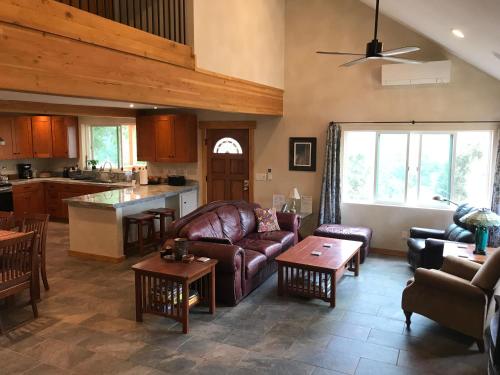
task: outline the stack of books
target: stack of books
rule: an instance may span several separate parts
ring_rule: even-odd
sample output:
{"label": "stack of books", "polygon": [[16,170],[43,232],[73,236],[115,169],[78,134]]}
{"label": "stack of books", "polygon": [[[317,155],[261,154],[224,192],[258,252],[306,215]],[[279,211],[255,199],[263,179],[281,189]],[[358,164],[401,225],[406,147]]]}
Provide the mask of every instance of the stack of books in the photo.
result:
{"label": "stack of books", "polygon": [[[175,287],[174,288],[162,286],[161,287],[151,288],[151,292],[150,299],[151,309],[155,311],[160,311],[164,313],[171,313],[173,309],[177,309],[177,303],[182,303],[183,298],[182,289],[182,285],[180,285],[179,288]],[[200,298],[198,293],[196,290],[190,289],[189,292],[189,300],[188,304],[190,308],[197,303],[198,303]],[[177,296],[178,291],[180,295],[178,300]]]}

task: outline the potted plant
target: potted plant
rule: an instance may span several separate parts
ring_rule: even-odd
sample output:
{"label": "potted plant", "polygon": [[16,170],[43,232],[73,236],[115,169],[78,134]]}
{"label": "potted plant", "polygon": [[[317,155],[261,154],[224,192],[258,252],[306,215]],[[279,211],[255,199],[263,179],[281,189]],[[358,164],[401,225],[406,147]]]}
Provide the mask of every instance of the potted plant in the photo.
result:
{"label": "potted plant", "polygon": [[89,165],[91,165],[91,169],[94,170],[98,169],[97,168],[98,161],[96,160],[88,160],[87,163]]}

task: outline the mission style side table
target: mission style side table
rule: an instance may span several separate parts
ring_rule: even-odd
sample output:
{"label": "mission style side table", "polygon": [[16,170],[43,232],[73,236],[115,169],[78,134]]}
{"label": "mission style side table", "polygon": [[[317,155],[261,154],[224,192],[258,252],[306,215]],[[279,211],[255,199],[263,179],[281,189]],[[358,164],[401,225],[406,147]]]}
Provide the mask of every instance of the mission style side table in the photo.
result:
{"label": "mission style side table", "polygon": [[183,326],[183,333],[188,333],[189,327],[189,309],[200,303],[208,304],[211,315],[215,313],[216,306],[215,301],[215,267],[218,261],[213,258],[205,263],[195,261],[191,263],[173,262],[167,262],[157,255],[131,266],[135,273],[136,322],[143,322],[143,313],[149,313],[164,316],[181,322]]}

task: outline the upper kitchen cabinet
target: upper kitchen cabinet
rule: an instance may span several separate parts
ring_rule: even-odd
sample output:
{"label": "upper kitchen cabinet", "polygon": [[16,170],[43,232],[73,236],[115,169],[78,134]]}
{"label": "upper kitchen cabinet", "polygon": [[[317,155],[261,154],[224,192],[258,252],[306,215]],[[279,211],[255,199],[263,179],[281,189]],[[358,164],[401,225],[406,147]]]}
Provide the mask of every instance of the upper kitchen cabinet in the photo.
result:
{"label": "upper kitchen cabinet", "polygon": [[52,147],[52,156],[56,158],[77,158],[79,149],[78,142],[78,121],[77,117],[69,116],[52,116],[51,119]]}
{"label": "upper kitchen cabinet", "polygon": [[12,159],[22,159],[33,158],[33,149],[32,134],[31,117],[27,116],[19,116],[12,119],[12,125],[11,129],[12,133]]}
{"label": "upper kitchen cabinet", "polygon": [[139,161],[148,161],[180,163],[197,162],[197,120],[195,115],[179,114],[177,115],[167,115],[141,116],[137,118],[137,156]]}
{"label": "upper kitchen cabinet", "polygon": [[50,116],[35,116],[31,119],[33,142],[33,154],[35,158],[49,158],[53,157],[52,125]]}
{"label": "upper kitchen cabinet", "polygon": [[6,117],[0,117],[0,137],[4,144],[5,145],[0,146],[0,160],[11,159],[13,155],[12,154],[12,127],[13,119]]}

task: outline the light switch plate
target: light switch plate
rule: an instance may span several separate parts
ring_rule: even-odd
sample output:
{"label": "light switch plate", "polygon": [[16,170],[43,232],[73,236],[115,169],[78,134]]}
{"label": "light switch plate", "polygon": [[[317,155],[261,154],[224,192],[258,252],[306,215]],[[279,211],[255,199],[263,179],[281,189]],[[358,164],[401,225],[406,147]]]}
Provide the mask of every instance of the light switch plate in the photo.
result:
{"label": "light switch plate", "polygon": [[257,173],[255,174],[256,180],[257,181],[266,181],[266,173]]}

